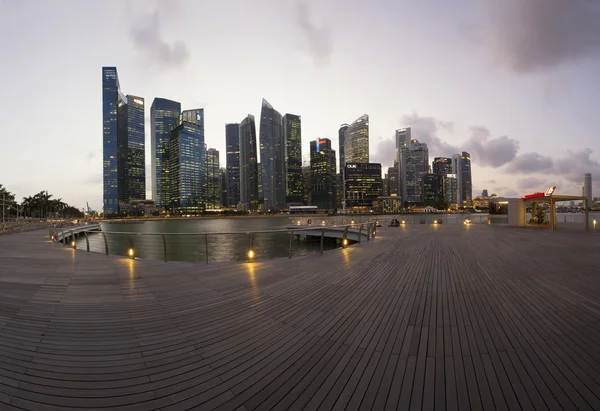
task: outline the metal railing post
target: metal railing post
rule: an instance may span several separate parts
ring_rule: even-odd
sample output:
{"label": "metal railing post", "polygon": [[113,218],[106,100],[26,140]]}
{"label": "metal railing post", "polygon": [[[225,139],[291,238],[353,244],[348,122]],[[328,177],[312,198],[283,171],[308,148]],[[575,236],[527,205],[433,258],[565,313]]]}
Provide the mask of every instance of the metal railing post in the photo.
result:
{"label": "metal railing post", "polygon": [[207,264],[209,262],[208,249],[208,234],[205,234],[205,249],[206,258],[205,260]]}
{"label": "metal railing post", "polygon": [[107,240],[106,236],[104,232],[102,232],[103,237],[105,245],[105,252],[108,257],[109,254],[109,249]]}
{"label": "metal railing post", "polygon": [[90,250],[89,240],[87,231],[84,231],[84,233],[86,241],[86,247],[88,253]]}
{"label": "metal railing post", "polygon": [[320,253],[323,254],[324,250],[324,237],[325,231],[324,227],[321,231],[320,248]]}
{"label": "metal railing post", "polygon": [[289,234],[289,257],[291,260],[292,256],[292,249],[293,235],[293,231],[290,231]]}
{"label": "metal railing post", "polygon": [[162,234],[163,244],[164,254],[164,258],[165,264],[167,261],[167,250],[166,239],[164,234]]}

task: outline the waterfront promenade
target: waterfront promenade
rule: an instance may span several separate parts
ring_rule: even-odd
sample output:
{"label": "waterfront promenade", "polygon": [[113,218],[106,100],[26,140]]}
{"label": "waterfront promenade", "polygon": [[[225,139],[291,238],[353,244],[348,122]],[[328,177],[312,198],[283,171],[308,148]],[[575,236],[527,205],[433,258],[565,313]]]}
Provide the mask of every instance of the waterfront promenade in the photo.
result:
{"label": "waterfront promenade", "polygon": [[483,225],[415,225],[398,228],[381,228],[373,241],[320,254],[245,264],[219,263],[211,264],[133,260],[73,250],[47,241],[47,230],[0,236],[0,409],[63,410],[92,408],[118,410],[256,409],[497,410],[509,409],[600,410],[600,233],[569,230],[518,229]]}

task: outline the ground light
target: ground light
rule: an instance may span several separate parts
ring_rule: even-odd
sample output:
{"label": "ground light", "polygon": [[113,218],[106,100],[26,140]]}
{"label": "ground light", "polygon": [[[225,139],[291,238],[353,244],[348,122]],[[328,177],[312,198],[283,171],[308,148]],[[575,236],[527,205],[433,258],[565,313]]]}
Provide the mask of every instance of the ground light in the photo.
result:
{"label": "ground light", "polygon": [[344,247],[348,245],[348,240],[346,239],[343,240],[343,245]]}
{"label": "ground light", "polygon": [[133,259],[134,257],[134,249],[132,248],[130,248],[128,252],[128,255],[131,256],[129,257]]}
{"label": "ground light", "polygon": [[251,248],[248,252],[248,262],[251,262],[254,257],[254,252]]}
{"label": "ground light", "polygon": [[75,247],[75,241],[72,241],[71,246],[74,247]]}
{"label": "ground light", "polygon": [[405,224],[405,221],[403,219],[402,224]]}

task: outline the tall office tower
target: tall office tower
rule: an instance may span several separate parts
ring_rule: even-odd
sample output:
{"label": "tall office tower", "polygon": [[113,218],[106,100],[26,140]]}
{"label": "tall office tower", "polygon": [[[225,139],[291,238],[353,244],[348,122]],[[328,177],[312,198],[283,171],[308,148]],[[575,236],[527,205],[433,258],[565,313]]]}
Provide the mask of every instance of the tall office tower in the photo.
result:
{"label": "tall office tower", "polygon": [[283,135],[282,115],[277,111],[263,98],[261,111],[260,134],[259,138],[260,146],[260,156],[262,176],[262,184],[265,210],[277,209],[281,209],[285,208],[285,197],[286,193],[285,180],[285,145]]}
{"label": "tall office tower", "polygon": [[433,161],[433,174],[436,174],[440,176],[444,176],[448,174],[452,174],[452,158],[439,157],[435,157]]}
{"label": "tall office tower", "polygon": [[221,178],[219,160],[219,151],[213,148],[209,148],[206,153],[206,165],[207,175],[206,179],[207,183],[207,192],[206,209],[218,210],[222,208],[221,203],[221,195],[222,193]]}
{"label": "tall office tower", "polygon": [[221,195],[221,206],[222,208],[229,207],[228,200],[229,200],[228,191],[227,172],[226,168],[220,168],[219,173],[220,173]]}
{"label": "tall office tower", "polygon": [[344,160],[345,164],[350,163],[369,163],[369,116],[365,114],[352,123],[345,132],[344,141]]}
{"label": "tall office tower", "polygon": [[301,141],[301,120],[300,116],[288,113],[283,116],[283,133],[285,144],[285,151],[284,155],[285,161],[284,178],[286,190],[286,208],[292,205],[303,205],[302,164]]}
{"label": "tall office tower", "polygon": [[588,208],[592,207],[593,202],[592,191],[592,177],[590,173],[586,173],[584,177],[584,191],[583,196],[588,199],[587,200],[587,206]]}
{"label": "tall office tower", "polygon": [[389,167],[387,175],[388,180],[387,193],[388,196],[398,196],[398,192],[399,184],[398,180],[399,178],[398,171],[398,167],[395,161],[394,167]]}
{"label": "tall office tower", "polygon": [[[396,130],[395,135],[396,150],[395,151],[395,165],[398,171],[397,172],[398,176],[397,181],[398,188],[397,189],[397,195],[402,198],[405,191],[405,182],[402,178],[405,176],[406,172],[405,156],[402,154],[408,152],[409,147],[411,139],[411,127]],[[401,201],[406,201],[403,197]]]}
{"label": "tall office tower", "polygon": [[343,194],[344,196],[344,190],[343,186],[344,182],[343,179],[343,171],[341,172],[336,174],[336,205],[338,209],[342,207],[344,199]]}
{"label": "tall office tower", "polygon": [[126,98],[121,91],[116,67],[102,67],[103,123],[103,206],[105,215],[119,213],[119,181],[118,124],[118,108],[126,102]]}
{"label": "tall office tower", "polygon": [[206,195],[206,156],[204,140],[204,116],[203,109],[197,109],[183,111],[180,117],[180,124],[172,130],[169,145],[169,181],[170,207],[172,212],[191,212],[196,213],[205,209]]}
{"label": "tall office tower", "polygon": [[386,197],[389,196],[389,180],[388,173],[385,173],[383,178],[382,185],[382,196]]}
{"label": "tall office tower", "polygon": [[443,177],[437,174],[430,173],[432,174],[425,174],[423,177],[423,196],[425,205],[435,206],[439,207],[443,205],[444,201],[443,187],[442,186]]}
{"label": "tall office tower", "polygon": [[375,200],[382,195],[382,187],[381,164],[377,163],[352,163],[346,162],[345,177],[346,206],[358,212],[368,212],[372,207]]}
{"label": "tall office tower", "polygon": [[402,182],[402,201],[414,204],[424,202],[423,193],[423,175],[427,174],[429,161],[427,144],[421,143],[417,140],[411,140],[408,146],[408,150],[400,149],[400,161],[402,165],[399,170],[403,173],[399,177]]}
{"label": "tall office tower", "polygon": [[151,163],[152,185],[152,198],[159,209],[169,206],[168,157],[168,149],[171,132],[178,124],[181,111],[181,103],[162,98],[155,98],[151,107]]}
{"label": "tall office tower", "polygon": [[443,185],[444,189],[443,193],[444,197],[444,204],[448,207],[454,209],[458,208],[458,200],[457,202],[458,194],[458,180],[456,174],[448,174],[442,177],[443,179]]}
{"label": "tall office tower", "polygon": [[463,186],[462,163],[462,158],[461,154],[454,154],[452,158],[452,174],[456,175],[457,181],[457,192],[456,201],[459,208],[463,207]]}
{"label": "tall office tower", "polygon": [[304,188],[303,197],[303,201],[305,205],[311,205],[311,168],[310,164],[306,165],[302,165],[303,186]]}
{"label": "tall office tower", "polygon": [[462,152],[461,166],[462,182],[462,207],[472,207],[472,186],[471,165],[471,161],[470,154],[466,152]]}
{"label": "tall office tower", "polygon": [[311,205],[319,207],[322,210],[334,211],[337,209],[336,202],[336,162],[335,151],[331,147],[331,140],[324,138],[319,138],[310,142],[311,174]]}
{"label": "tall office tower", "polygon": [[339,143],[339,172],[343,177],[345,166],[345,136],[346,132],[349,127],[349,124],[342,124],[339,129],[338,133]]}
{"label": "tall office tower", "polygon": [[239,149],[240,171],[240,201],[241,209],[246,210],[258,210],[259,199],[258,196],[258,170],[255,119],[254,116],[250,114],[240,122],[239,129]]}
{"label": "tall office tower", "polygon": [[145,128],[144,99],[138,96],[126,95],[127,103],[121,107],[126,109],[125,119],[126,123],[124,139],[125,143],[123,144],[125,155],[125,182],[122,199],[123,203],[128,203],[132,200],[142,200],[146,198],[146,176],[145,153]]}
{"label": "tall office tower", "polygon": [[240,125],[237,123],[225,124],[226,140],[226,158],[227,180],[227,185],[226,187],[228,195],[227,204],[230,207],[236,207],[240,202],[240,137],[239,139]]}
{"label": "tall office tower", "polygon": [[263,176],[263,171],[260,161],[257,165],[258,175],[258,210],[263,211],[265,211],[264,202],[264,194],[262,180],[263,182],[262,174]]}

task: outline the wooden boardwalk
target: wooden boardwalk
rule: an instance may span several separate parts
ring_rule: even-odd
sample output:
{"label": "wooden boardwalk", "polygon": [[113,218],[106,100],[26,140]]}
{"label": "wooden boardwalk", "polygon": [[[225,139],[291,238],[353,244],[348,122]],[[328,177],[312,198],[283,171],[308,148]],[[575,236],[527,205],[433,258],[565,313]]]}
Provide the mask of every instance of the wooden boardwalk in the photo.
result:
{"label": "wooden boardwalk", "polygon": [[484,226],[416,225],[402,228],[382,228],[374,241],[319,255],[244,264],[202,264],[132,260],[77,251],[47,242],[44,231],[0,237],[0,410],[80,410],[85,408],[120,410],[256,409],[357,410],[507,410],[600,410],[600,233],[557,231]]}

